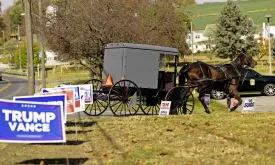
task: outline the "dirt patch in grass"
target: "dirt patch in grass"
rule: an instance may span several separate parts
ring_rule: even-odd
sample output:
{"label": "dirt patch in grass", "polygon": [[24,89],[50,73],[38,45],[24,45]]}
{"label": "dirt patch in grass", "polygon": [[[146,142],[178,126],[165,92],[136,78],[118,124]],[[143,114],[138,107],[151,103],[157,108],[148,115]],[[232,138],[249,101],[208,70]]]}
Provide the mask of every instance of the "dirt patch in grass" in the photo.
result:
{"label": "dirt patch in grass", "polygon": [[274,145],[275,133],[275,113],[267,113],[243,114],[237,112],[231,113],[214,113],[210,115],[203,114],[180,116],[170,116],[166,117],[152,116],[112,117],[94,117],[69,121],[66,125],[67,144],[10,144],[0,143],[1,157],[0,164],[36,164],[43,159],[46,164],[64,164],[68,161],[72,164],[156,164],[245,164],[275,164],[275,149]]}

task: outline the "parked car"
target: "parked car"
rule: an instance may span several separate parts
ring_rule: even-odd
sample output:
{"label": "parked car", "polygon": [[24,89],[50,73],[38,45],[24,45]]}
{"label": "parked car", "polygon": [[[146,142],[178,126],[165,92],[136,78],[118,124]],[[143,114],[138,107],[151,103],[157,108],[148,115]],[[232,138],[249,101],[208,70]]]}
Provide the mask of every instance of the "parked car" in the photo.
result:
{"label": "parked car", "polygon": [[[262,75],[259,73],[251,69],[243,69],[240,78],[238,91],[241,92],[261,92],[266,95],[269,96],[274,96],[275,94],[275,76],[272,76]],[[221,90],[212,90],[211,93],[211,97],[215,99],[221,99],[225,98],[225,92]],[[221,82],[215,82],[214,88],[216,86],[221,86],[225,85]]]}

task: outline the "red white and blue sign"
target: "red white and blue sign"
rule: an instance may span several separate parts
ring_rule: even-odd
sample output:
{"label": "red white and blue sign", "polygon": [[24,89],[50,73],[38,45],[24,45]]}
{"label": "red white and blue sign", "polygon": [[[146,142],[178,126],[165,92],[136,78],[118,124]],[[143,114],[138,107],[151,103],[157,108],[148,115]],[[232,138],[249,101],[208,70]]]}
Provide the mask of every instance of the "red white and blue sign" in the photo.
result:
{"label": "red white and blue sign", "polygon": [[33,102],[16,101],[0,100],[0,123],[1,127],[0,134],[0,142],[23,143],[62,143],[66,141],[65,130],[65,126],[63,122],[63,112],[61,109],[62,104],[52,103],[39,103]]}
{"label": "red white and blue sign", "polygon": [[75,108],[74,112],[83,111],[85,110],[85,106],[84,109],[82,108],[81,95],[79,86],[69,86],[63,85],[62,87],[52,88],[42,88],[41,92],[44,93],[49,93],[59,91],[71,89],[74,90],[74,96],[75,104]]}
{"label": "red white and blue sign", "polygon": [[27,96],[21,96],[13,97],[13,100],[16,101],[28,101],[33,102],[50,103],[61,103],[62,105],[61,110],[62,108],[63,113],[64,117],[63,115],[64,123],[66,123],[67,116],[66,113],[66,101],[67,99],[65,94],[57,94],[59,95],[55,94],[57,95],[43,95]]}

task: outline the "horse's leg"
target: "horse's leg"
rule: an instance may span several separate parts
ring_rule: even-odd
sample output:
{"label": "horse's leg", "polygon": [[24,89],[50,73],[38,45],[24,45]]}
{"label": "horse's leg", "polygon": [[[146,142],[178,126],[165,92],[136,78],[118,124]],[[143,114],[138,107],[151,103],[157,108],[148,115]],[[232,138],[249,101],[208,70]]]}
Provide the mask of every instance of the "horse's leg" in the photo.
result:
{"label": "horse's leg", "polygon": [[204,97],[206,92],[207,85],[205,88],[200,87],[198,88],[199,96],[198,98],[201,103],[202,104],[204,108],[206,113],[210,114],[211,113],[204,101]]}
{"label": "horse's leg", "polygon": [[230,111],[234,111],[242,104],[242,100],[238,93],[237,89],[236,88],[230,92],[230,95],[238,101],[238,104],[234,106],[230,109]]}
{"label": "horse's leg", "polygon": [[195,85],[189,80],[188,79],[187,84],[189,88],[189,91],[188,96],[192,93],[195,88],[193,86]]}
{"label": "horse's leg", "polygon": [[227,94],[227,111],[230,111],[231,102],[231,98],[230,94]]}

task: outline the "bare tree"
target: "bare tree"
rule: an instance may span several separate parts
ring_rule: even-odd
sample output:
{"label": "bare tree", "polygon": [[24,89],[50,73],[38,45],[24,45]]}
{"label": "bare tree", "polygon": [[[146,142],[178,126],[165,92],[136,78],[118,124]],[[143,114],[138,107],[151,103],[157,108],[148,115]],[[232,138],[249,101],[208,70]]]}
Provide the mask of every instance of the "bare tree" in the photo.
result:
{"label": "bare tree", "polygon": [[[148,44],[148,43],[156,45],[177,47],[182,52],[188,49],[185,41],[187,30],[185,22],[189,20],[186,14],[178,12],[173,3],[167,2],[165,0],[152,3],[148,0],[71,0],[69,1],[61,0],[54,4],[57,11],[53,13],[54,17],[44,19],[48,24],[43,33],[48,47],[61,55],[63,59],[73,59],[77,60],[83,65],[89,68],[93,74],[97,74],[101,73],[103,56],[104,54],[104,45],[108,43],[117,42],[122,42]],[[39,32],[39,24],[37,21],[36,26],[36,31]],[[36,12],[34,9],[34,17]]]}

